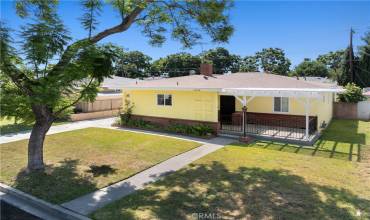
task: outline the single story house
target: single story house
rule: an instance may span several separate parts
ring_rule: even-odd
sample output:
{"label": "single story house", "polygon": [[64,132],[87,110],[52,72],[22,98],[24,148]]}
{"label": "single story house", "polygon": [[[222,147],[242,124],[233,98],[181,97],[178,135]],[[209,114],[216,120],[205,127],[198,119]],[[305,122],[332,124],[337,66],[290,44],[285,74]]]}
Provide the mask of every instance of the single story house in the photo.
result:
{"label": "single story house", "polygon": [[153,81],[140,81],[123,88],[124,95],[134,104],[133,113],[134,118],[164,125],[172,123],[195,124],[203,123],[213,127],[216,134],[239,135],[248,135],[297,141],[312,141],[331,121],[333,114],[333,104],[336,94],[344,90],[327,83],[312,82],[290,77],[258,72],[238,73],[220,75],[204,74],[162,79]]}

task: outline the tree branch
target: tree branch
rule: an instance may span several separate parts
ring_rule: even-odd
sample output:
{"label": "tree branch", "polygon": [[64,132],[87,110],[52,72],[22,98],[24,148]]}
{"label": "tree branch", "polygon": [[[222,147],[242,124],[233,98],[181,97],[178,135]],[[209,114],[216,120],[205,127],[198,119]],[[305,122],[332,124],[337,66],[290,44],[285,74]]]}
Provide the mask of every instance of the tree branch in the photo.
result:
{"label": "tree branch", "polygon": [[[65,67],[71,61],[73,57],[77,52],[78,50],[87,45],[90,45],[96,43],[105,38],[113,34],[123,32],[127,30],[135,21],[136,17],[146,8],[138,7],[136,7],[131,13],[124,18],[120,24],[115,26],[111,28],[109,28],[97,34],[89,39],[90,38],[87,38],[79,40],[72,44],[67,47],[65,51],[62,55],[60,60],[54,67],[49,74],[49,75],[53,75],[57,73]],[[153,1],[151,0],[147,0],[148,3]]]}
{"label": "tree branch", "polygon": [[[63,108],[60,109],[53,113],[54,117],[56,117],[65,110],[77,104],[83,97],[83,89],[80,93],[80,95],[75,101],[68,105],[63,107]],[[86,87],[86,88],[90,87],[90,86],[94,79],[92,78],[91,78],[87,86]]]}
{"label": "tree branch", "polygon": [[132,24],[135,20],[138,15],[145,9],[137,6],[128,16],[126,16],[120,24],[111,28],[105,30],[92,37],[90,40],[93,43],[95,43],[108,36],[113,34],[122,32],[127,30]]}

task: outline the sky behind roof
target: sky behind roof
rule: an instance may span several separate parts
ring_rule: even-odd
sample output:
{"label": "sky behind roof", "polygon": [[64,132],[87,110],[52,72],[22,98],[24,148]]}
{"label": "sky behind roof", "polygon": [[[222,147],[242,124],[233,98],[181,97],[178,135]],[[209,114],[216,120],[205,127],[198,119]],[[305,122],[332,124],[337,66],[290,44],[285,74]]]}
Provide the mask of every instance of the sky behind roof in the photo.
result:
{"label": "sky behind roof", "polygon": [[[294,67],[305,58],[315,59],[317,55],[344,48],[348,45],[350,26],[355,30],[354,39],[354,46],[362,45],[361,38],[365,32],[370,30],[370,1],[262,1],[235,1],[235,5],[230,14],[231,22],[236,29],[228,44],[216,44],[205,42],[201,45],[197,45],[190,49],[184,50],[179,42],[170,39],[161,47],[153,47],[148,44],[148,40],[142,35],[137,27],[130,28],[127,32],[114,35],[107,38],[102,42],[111,42],[131,50],[140,50],[154,59],[178,52],[189,52],[193,54],[197,54],[205,50],[219,46],[225,47],[231,52],[242,56],[251,55],[263,48],[276,47],[284,49],[288,58],[292,61]],[[75,40],[86,36],[86,32],[82,28],[78,19],[82,13],[78,0],[60,0],[59,13]],[[1,0],[1,20],[6,22],[8,26],[17,30],[24,22],[16,16],[13,1]],[[105,7],[103,16],[99,17],[100,23],[99,30],[119,23],[119,16],[109,7]]]}

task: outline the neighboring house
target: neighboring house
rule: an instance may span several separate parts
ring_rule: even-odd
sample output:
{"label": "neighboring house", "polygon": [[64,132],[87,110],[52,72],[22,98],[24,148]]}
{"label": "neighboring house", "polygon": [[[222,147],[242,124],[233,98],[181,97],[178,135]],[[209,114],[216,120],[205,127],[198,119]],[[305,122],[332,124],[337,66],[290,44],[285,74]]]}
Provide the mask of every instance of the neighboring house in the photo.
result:
{"label": "neighboring house", "polygon": [[337,84],[337,82],[329,78],[325,77],[313,77],[309,76],[307,77],[299,77],[299,80],[303,80],[312,82],[316,82],[323,83],[332,84],[334,86],[338,85]]}
{"label": "neighboring house", "polygon": [[216,75],[208,74],[194,75],[150,81],[142,81],[124,88],[123,91],[134,105],[133,112],[134,118],[164,125],[172,123],[197,124],[202,123],[213,127],[218,134],[231,134],[240,135],[245,134],[299,141],[311,141],[315,139],[320,131],[325,128],[332,118],[334,97],[336,93],[343,91],[335,85],[316,82],[311,82],[288,77],[264,73],[233,73],[235,74]]}
{"label": "neighboring house", "polygon": [[102,92],[110,92],[115,93],[113,92],[120,93],[121,93],[122,88],[123,88],[131,84],[135,84],[137,82],[142,81],[139,79],[135,79],[122,77],[116,76],[112,76],[111,78],[109,77],[105,78],[102,83],[100,87],[102,88]]}

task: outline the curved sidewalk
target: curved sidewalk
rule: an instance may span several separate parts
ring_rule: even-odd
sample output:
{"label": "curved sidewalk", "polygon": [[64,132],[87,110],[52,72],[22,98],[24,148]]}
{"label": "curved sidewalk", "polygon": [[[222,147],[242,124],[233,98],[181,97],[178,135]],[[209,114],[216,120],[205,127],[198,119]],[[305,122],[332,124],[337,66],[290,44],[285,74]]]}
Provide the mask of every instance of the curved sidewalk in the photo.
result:
{"label": "curved sidewalk", "polygon": [[[98,119],[81,121],[73,122],[65,124],[60,125],[52,126],[47,133],[47,135],[63,132],[86,128],[91,127],[111,127],[111,124],[117,119],[115,118],[106,118],[102,119]],[[25,131],[23,132],[13,133],[1,135],[0,138],[0,144],[12,142],[20,140],[29,139],[31,131]]]}

